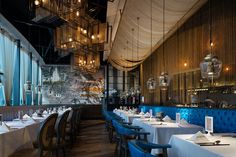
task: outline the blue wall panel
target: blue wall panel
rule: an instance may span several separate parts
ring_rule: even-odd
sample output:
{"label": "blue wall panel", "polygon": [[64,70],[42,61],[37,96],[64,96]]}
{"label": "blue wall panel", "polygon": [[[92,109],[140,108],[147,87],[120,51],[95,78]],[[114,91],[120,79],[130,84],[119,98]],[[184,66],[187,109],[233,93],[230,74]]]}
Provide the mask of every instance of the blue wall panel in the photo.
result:
{"label": "blue wall panel", "polygon": [[219,109],[199,108],[192,108],[178,107],[174,107],[154,106],[149,106],[141,105],[143,106],[138,107],[144,111],[142,112],[147,112],[151,109],[152,109],[154,114],[161,111],[164,112],[164,115],[167,115],[173,119],[175,119],[175,115],[176,113],[180,113],[181,114],[181,118],[183,118],[189,122],[189,123],[199,125],[204,127],[205,125],[205,116],[210,116],[214,117],[214,132],[218,133],[227,132],[231,132],[236,133],[236,110],[224,109]]}

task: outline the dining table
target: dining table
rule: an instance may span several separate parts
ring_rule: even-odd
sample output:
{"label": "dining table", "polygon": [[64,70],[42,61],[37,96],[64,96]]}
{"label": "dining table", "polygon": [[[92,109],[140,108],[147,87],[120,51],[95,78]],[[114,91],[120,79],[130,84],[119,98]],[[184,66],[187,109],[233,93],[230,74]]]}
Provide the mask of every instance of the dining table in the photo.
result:
{"label": "dining table", "polygon": [[[151,133],[149,134],[147,138],[148,142],[154,143],[157,144],[167,144],[169,141],[172,135],[181,134],[193,134],[199,131],[203,131],[203,127],[197,125],[189,124],[183,124],[175,123],[175,121],[166,122],[157,120],[158,119],[152,118],[140,118],[138,119],[134,119],[132,125],[141,127],[143,131]],[[160,154],[162,151],[158,149],[152,149],[152,152],[151,152],[153,155],[158,154]]]}
{"label": "dining table", "polygon": [[[236,155],[236,135],[231,133],[219,133],[221,134],[207,135],[206,136],[209,141],[205,143],[197,143],[191,140],[190,140],[193,135],[194,134],[173,135],[170,140],[169,143],[172,147],[168,150],[168,156],[171,157],[235,157]],[[218,144],[214,141],[219,141],[219,144]]]}
{"label": "dining table", "polygon": [[143,115],[135,113],[136,112],[132,111],[127,110],[129,111],[119,109],[115,109],[114,111],[113,109],[113,113],[114,113],[119,116],[123,119],[124,119],[125,122],[132,123],[135,118],[141,118]]}
{"label": "dining table", "polygon": [[[14,119],[11,121],[6,121],[2,122],[2,125],[0,125],[0,157],[7,157],[16,151],[20,149],[29,148],[33,148],[33,144],[32,144],[37,138],[38,130],[43,122],[50,114],[55,113],[55,112],[46,113],[46,110],[42,115],[38,116],[35,112],[32,116],[25,115],[22,117],[26,117],[28,118],[18,119]],[[59,116],[63,114],[67,109],[65,110],[61,110],[57,112]]]}

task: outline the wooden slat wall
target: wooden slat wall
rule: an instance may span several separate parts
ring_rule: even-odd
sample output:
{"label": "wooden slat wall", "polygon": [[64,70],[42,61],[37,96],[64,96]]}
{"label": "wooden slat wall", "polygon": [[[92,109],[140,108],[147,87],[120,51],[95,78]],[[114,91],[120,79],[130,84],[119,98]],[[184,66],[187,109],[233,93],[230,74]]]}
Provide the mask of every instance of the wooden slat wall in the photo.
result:
{"label": "wooden slat wall", "polygon": [[[200,62],[202,61],[205,55],[209,53],[210,47],[209,40],[209,6],[207,2],[201,9],[197,12],[170,37],[165,43],[165,56],[166,70],[172,76],[171,85],[168,92],[171,97],[177,96],[180,103],[185,103],[189,98],[185,98],[186,94],[186,90],[184,90],[184,85],[186,82],[186,89],[190,88],[199,87],[201,78],[199,71],[196,71],[199,67]],[[236,59],[236,0],[212,0],[212,34],[214,46],[213,49],[213,53],[218,56],[223,63],[223,69],[221,76],[216,82],[216,84],[235,84],[236,76],[236,69],[235,65]],[[158,87],[154,93],[149,93],[146,86],[146,82],[150,76],[158,77],[163,69],[162,45],[145,61],[143,63],[141,67],[142,81],[141,83],[142,87],[142,92],[145,98],[145,104],[155,104],[160,103],[160,90]],[[175,75],[178,73],[183,73],[190,70],[195,71],[194,74],[185,74]],[[228,72],[224,70],[227,67],[231,68]],[[187,62],[188,66],[184,67],[184,62]],[[184,77],[188,78],[185,83]]]}

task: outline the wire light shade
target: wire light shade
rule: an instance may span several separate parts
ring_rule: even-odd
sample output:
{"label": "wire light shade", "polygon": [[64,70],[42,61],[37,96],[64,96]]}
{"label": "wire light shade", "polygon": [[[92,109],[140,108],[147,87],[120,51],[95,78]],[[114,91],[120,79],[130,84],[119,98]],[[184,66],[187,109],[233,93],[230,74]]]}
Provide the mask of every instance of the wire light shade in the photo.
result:
{"label": "wire light shade", "polygon": [[32,85],[31,81],[26,81],[26,84],[25,82],[24,87],[25,91],[32,91],[33,87],[33,83]]}
{"label": "wire light shade", "polygon": [[206,78],[206,79],[210,78],[213,79],[213,78],[215,79],[220,77],[220,74],[222,70],[222,61],[219,60],[218,57],[212,54],[207,54],[204,59],[200,64],[200,66],[201,74],[202,78]]}
{"label": "wire light shade", "polygon": [[162,72],[160,76],[159,77],[159,85],[162,91],[163,90],[167,90],[168,87],[170,82],[170,78],[167,72]]}
{"label": "wire light shade", "polygon": [[135,89],[135,91],[137,95],[141,94],[141,87],[138,85]]}
{"label": "wire light shade", "polygon": [[153,92],[156,88],[156,82],[155,78],[151,77],[150,77],[147,82],[147,87],[149,91],[149,92]]}

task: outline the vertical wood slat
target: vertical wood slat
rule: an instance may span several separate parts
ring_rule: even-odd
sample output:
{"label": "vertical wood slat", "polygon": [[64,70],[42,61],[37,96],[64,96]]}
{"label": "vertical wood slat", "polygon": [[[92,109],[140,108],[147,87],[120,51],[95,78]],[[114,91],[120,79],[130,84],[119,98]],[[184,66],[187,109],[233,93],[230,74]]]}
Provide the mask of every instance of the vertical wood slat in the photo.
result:
{"label": "vertical wood slat", "polygon": [[[179,29],[179,30],[166,40],[165,45],[165,54],[166,70],[171,76],[172,80],[169,90],[170,97],[178,96],[180,100],[179,101],[183,103],[185,99],[184,97],[185,93],[183,75],[175,76],[176,73],[183,73],[190,70],[199,68],[199,64],[203,59],[205,55],[209,53],[210,47],[209,40],[210,42],[209,33],[209,4],[207,3],[184,24]],[[233,0],[224,1],[220,0],[214,0],[212,3],[212,34],[214,46],[213,49],[213,53],[218,56],[223,63],[223,69],[220,78],[216,82],[219,84],[235,84],[236,80],[236,70],[235,66],[236,58],[236,46],[235,42],[236,38],[236,2]],[[142,63],[142,91],[145,98],[145,103],[149,104],[160,103],[160,88],[156,89],[154,93],[154,100],[151,100],[151,94],[147,91],[146,82],[151,75],[151,71],[152,71],[158,82],[158,77],[163,69],[162,44],[148,59]],[[195,88],[200,86],[200,81],[201,77],[199,72],[195,72],[194,76],[187,75],[186,88]],[[183,66],[184,62],[187,62],[188,66],[186,67]],[[224,70],[227,67],[231,68],[228,72]],[[151,63],[154,68],[151,70]],[[180,46],[177,46],[178,42]]]}

